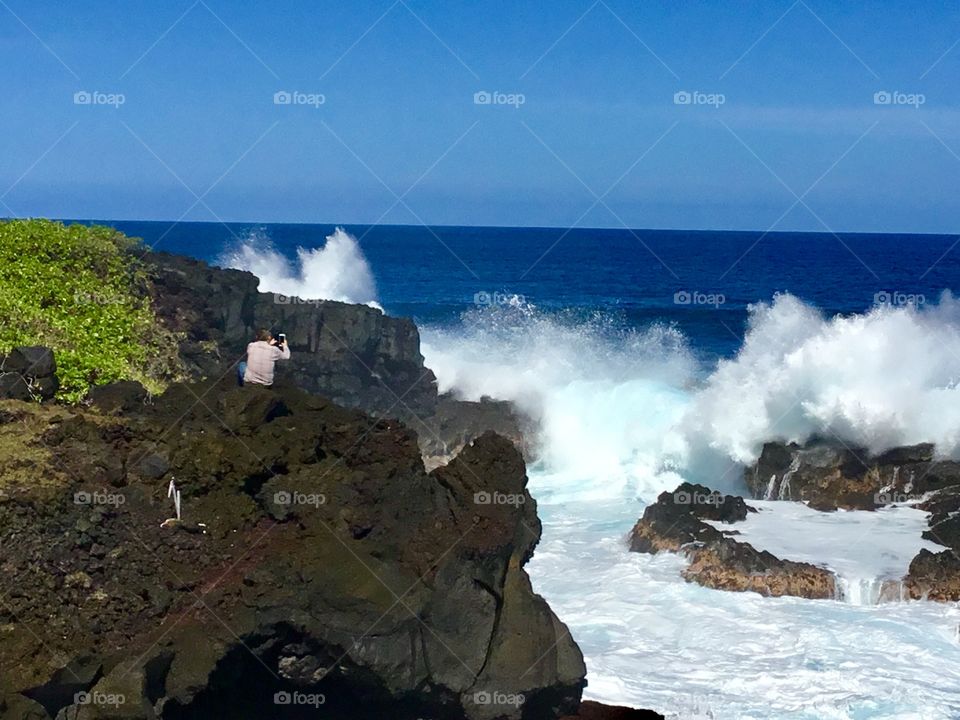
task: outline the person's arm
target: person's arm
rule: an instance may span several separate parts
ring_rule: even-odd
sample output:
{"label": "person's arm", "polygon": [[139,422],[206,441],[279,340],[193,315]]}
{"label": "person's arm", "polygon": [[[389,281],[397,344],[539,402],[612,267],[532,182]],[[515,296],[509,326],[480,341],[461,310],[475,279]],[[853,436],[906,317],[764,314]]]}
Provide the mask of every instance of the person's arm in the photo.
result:
{"label": "person's arm", "polygon": [[289,347],[287,343],[283,343],[282,345],[276,346],[276,350],[280,353],[277,355],[277,359],[286,360],[290,359],[291,355]]}

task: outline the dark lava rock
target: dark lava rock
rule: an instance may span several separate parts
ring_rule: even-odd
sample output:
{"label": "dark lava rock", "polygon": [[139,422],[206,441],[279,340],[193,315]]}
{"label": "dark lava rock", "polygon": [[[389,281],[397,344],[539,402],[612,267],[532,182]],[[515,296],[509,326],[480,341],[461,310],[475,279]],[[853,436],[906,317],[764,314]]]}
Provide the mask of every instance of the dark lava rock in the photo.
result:
{"label": "dark lava rock", "polygon": [[560,720],[664,720],[664,716],[649,710],[642,710],[616,706],[610,706],[585,700],[581,705],[578,714],[566,716]]}
{"label": "dark lava rock", "polygon": [[[288,387],[238,389],[228,377],[221,381],[172,386],[153,402],[116,416],[89,409],[3,401],[2,411],[19,419],[0,426],[10,456],[0,457],[0,568],[11,591],[0,610],[0,697],[6,717],[32,717],[96,718],[108,716],[103,706],[77,703],[76,691],[127,696],[119,717],[185,720],[275,718],[286,697],[309,717],[322,696],[324,715],[332,720],[557,718],[578,709],[586,672],[580,650],[544,600],[533,592],[524,568],[541,536],[534,499],[527,493],[524,461],[512,442],[489,432],[478,437],[449,464],[429,474],[424,470],[416,434],[396,420],[378,419]],[[175,512],[166,491],[170,477],[182,494],[182,522],[166,522]],[[97,672],[76,673],[78,663]]]}
{"label": "dark lava rock", "polygon": [[872,510],[882,505],[918,499],[925,493],[960,483],[960,463],[935,459],[933,445],[927,444],[898,448],[873,456],[866,449],[846,446],[834,441],[814,440],[805,445],[774,443],[765,444],[758,462],[746,471],[745,478],[755,499],[805,500],[812,508],[825,511],[840,509]]}
{"label": "dark lava rock", "polygon": [[212,267],[198,260],[164,253],[151,253],[146,257],[152,277],[151,300],[163,325],[184,337],[178,349],[184,369],[191,379],[232,378],[236,363],[244,358],[246,347],[260,326],[286,335],[292,354],[291,360],[278,363],[276,385],[292,386],[330,398],[342,406],[358,408],[376,416],[400,419],[417,432],[428,469],[447,463],[463,446],[490,429],[510,439],[526,454],[529,423],[505,403],[489,401],[476,403],[438,397],[435,373],[424,365],[418,329],[411,320],[386,316],[379,309],[330,301],[304,299],[258,291],[258,279],[250,273]]}
{"label": "dark lava rock", "polygon": [[3,371],[16,372],[26,377],[36,378],[54,375],[56,371],[56,364],[53,352],[49,348],[41,346],[30,346],[26,347],[19,347],[12,350],[3,363]]}
{"label": "dark lava rock", "polygon": [[9,399],[24,400],[35,398],[46,400],[53,398],[59,389],[59,381],[56,375],[56,365],[53,353],[50,349],[42,346],[15,347],[6,358],[0,358],[0,399]]}
{"label": "dark lava rock", "polygon": [[682,574],[686,579],[711,588],[738,591],[753,591],[768,596],[792,595],[811,598],[831,598],[835,596],[835,579],[829,571],[810,564],[781,559],[766,551],[758,551],[747,543],[737,541],[704,521],[709,520],[732,523],[744,520],[749,512],[757,512],[738,497],[717,493],[702,485],[683,483],[673,492],[662,492],[656,503],[648,506],[629,535],[630,551],[654,554],[664,551],[681,552],[692,561]]}
{"label": "dark lava rock", "polygon": [[487,431],[492,431],[512,441],[527,459],[532,459],[528,440],[535,435],[532,421],[519,413],[511,403],[484,398],[477,402],[460,401],[448,396],[441,396],[433,414],[413,421],[412,426],[418,433],[420,448],[428,470],[446,464],[459,453],[462,448]]}
{"label": "dark lava rock", "polygon": [[929,529],[923,533],[923,538],[943,546],[948,549],[935,553],[923,548],[912,561],[905,582],[911,597],[952,602],[960,601],[960,486],[954,486],[937,492],[918,506],[931,513],[928,521]]}
{"label": "dark lava rock", "polygon": [[135,411],[145,403],[147,398],[147,392],[143,385],[135,381],[121,381],[93,387],[88,395],[92,405],[103,412],[110,413],[121,413]]}

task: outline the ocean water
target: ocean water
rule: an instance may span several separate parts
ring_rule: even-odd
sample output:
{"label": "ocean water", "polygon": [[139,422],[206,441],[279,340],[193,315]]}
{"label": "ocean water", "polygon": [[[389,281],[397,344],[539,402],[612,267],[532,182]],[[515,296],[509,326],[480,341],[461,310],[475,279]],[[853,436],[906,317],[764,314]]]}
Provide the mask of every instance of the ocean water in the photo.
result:
{"label": "ocean water", "polygon": [[756,543],[793,559],[818,560],[836,572],[850,592],[840,600],[772,599],[705,589],[681,580],[682,558],[629,554],[623,537],[656,494],[688,478],[724,491],[743,492],[742,471],[768,439],[802,441],[817,433],[875,449],[931,440],[943,456],[960,457],[960,306],[952,296],[960,282],[958,237],[537,229],[122,223],[114,225],[158,248],[254,271],[261,277],[261,290],[376,304],[390,314],[412,316],[421,327],[425,359],[444,389],[473,400],[485,395],[513,401],[541,421],[541,447],[528,472],[544,523],[544,537],[529,568],[535,587],[569,626],[588,659],[588,698],[656,709],[676,718],[960,718],[960,610],[951,605],[922,602],[876,603],[870,588],[899,576],[921,544],[924,513],[908,507],[877,513],[816,513],[796,504],[769,502],[745,530]]}

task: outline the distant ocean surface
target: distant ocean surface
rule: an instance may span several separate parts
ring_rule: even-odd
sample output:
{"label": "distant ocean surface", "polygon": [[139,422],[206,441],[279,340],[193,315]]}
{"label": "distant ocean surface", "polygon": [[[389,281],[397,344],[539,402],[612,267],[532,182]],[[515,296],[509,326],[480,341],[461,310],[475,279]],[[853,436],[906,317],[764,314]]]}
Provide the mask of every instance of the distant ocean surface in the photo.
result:
{"label": "distant ocean surface", "polygon": [[[731,356],[739,347],[744,333],[747,304],[770,300],[776,292],[787,292],[820,308],[826,314],[865,312],[882,292],[892,299],[920,296],[933,303],[944,289],[960,290],[960,251],[950,252],[959,236],[734,232],[592,229],[341,225],[358,243],[372,270],[381,304],[389,314],[409,316],[426,325],[452,322],[484,292],[495,302],[502,294],[519,296],[540,308],[606,313],[632,328],[656,322],[675,324],[703,355]],[[322,224],[242,224],[105,221],[128,235],[139,237],[154,248],[215,262],[229,249],[247,241],[266,242],[293,261],[298,247],[319,248],[337,226]],[[689,293],[690,304],[675,303],[677,293]],[[711,298],[723,300],[722,304],[708,304]]]}
{"label": "distant ocean surface", "polygon": [[263,292],[375,304],[419,323],[425,362],[437,375],[439,388],[470,400],[486,396],[509,401],[538,421],[537,456],[526,469],[545,533],[527,567],[535,589],[548,600],[584,652],[588,670],[587,699],[654,709],[682,720],[957,720],[960,716],[960,607],[924,601],[879,603],[874,589],[901,578],[918,549],[926,514],[910,508],[820,514],[795,502],[759,502],[769,544],[787,559],[813,559],[837,573],[838,586],[855,590],[828,601],[710,590],[682,580],[684,558],[628,552],[624,538],[650,501],[688,479],[728,493],[747,494],[742,475],[768,440],[804,442],[816,434],[873,451],[931,441],[941,454],[960,458],[960,305],[960,245],[956,236],[482,228],[120,222],[110,224],[161,249],[255,272]]}

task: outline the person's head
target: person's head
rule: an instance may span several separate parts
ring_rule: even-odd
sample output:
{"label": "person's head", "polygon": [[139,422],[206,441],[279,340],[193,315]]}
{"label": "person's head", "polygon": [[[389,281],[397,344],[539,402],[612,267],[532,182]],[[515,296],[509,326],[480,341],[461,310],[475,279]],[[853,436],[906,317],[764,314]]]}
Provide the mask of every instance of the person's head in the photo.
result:
{"label": "person's head", "polygon": [[271,342],[274,339],[271,333],[268,329],[262,328],[257,331],[256,336],[257,341]]}

